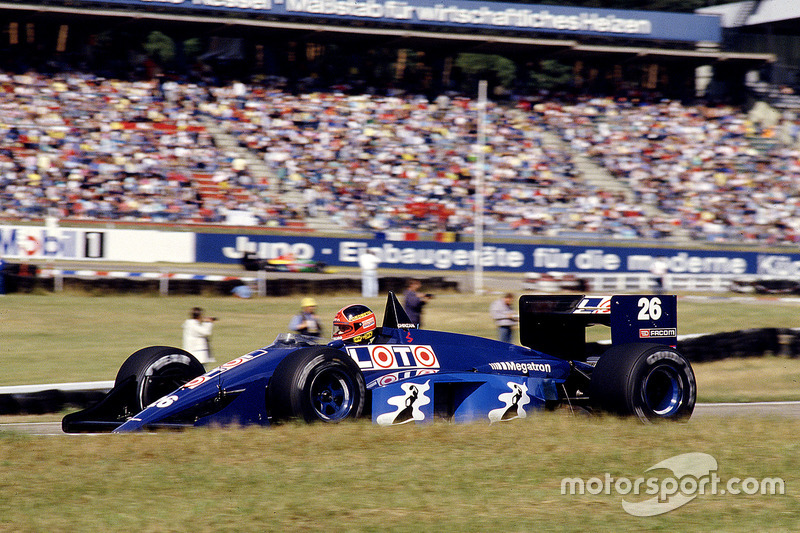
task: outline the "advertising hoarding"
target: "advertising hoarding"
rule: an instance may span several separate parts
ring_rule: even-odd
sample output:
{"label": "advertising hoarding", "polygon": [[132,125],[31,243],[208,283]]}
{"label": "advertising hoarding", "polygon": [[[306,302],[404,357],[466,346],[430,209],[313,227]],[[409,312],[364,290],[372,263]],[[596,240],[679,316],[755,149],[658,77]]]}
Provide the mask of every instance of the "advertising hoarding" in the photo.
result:
{"label": "advertising hoarding", "polygon": [[358,21],[387,25],[448,28],[454,31],[478,29],[551,34],[563,37],[582,35],[587,36],[616,37],[691,42],[721,42],[721,20],[720,16],[636,10],[625,10],[465,0],[163,0],[76,0],[70,5],[107,5],[122,6],[142,10],[172,8],[179,11],[202,15],[217,13],[267,16],[278,19],[315,19],[345,23]]}
{"label": "advertising hoarding", "polygon": [[[616,274],[649,272],[653,262],[659,259],[665,262],[669,273],[690,274],[753,275],[791,277],[800,275],[800,253],[765,253],[754,251],[734,251],[626,246],[585,246],[502,243],[489,243],[484,246],[482,265],[487,270],[524,273],[531,272],[601,273]],[[476,256],[472,243],[449,243],[425,241],[392,241],[373,239],[365,239],[219,234],[197,234],[197,261],[215,263],[239,263],[246,252],[265,259],[291,254],[298,258],[320,261],[332,266],[357,267],[359,254],[369,248],[377,255],[383,268],[443,271],[465,271],[474,269]]]}
{"label": "advertising hoarding", "polygon": [[0,226],[0,256],[4,259],[27,260],[25,259],[119,261],[149,263],[154,262],[191,263],[195,261],[195,237],[194,233],[165,232],[154,230],[138,230],[75,228],[63,228],[55,226]]}

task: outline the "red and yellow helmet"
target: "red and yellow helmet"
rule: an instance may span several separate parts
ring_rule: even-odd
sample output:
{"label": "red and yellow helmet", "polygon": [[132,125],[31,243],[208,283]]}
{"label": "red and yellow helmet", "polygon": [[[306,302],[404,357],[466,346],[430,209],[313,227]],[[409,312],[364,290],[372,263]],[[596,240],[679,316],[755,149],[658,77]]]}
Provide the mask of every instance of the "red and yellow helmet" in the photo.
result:
{"label": "red and yellow helmet", "polygon": [[332,338],[336,340],[350,341],[356,343],[364,342],[372,338],[376,325],[376,318],[374,312],[366,306],[358,304],[354,304],[340,309],[334,318]]}

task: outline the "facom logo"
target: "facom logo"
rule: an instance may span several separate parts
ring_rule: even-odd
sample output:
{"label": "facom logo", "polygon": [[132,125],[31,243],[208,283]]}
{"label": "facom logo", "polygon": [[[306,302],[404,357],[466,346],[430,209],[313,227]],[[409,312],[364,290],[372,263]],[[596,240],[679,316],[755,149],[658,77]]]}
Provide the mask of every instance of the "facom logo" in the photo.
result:
{"label": "facom logo", "polygon": [[677,330],[674,328],[652,328],[648,329],[639,329],[639,338],[654,338],[673,337],[677,336]]}

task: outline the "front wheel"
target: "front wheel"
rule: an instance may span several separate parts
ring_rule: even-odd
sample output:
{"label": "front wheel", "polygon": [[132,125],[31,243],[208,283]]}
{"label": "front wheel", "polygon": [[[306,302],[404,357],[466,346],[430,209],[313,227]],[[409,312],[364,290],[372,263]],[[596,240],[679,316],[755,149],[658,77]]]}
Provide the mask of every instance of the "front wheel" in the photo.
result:
{"label": "front wheel", "polygon": [[593,405],[601,410],[625,416],[633,415],[645,422],[662,419],[679,420],[689,418],[693,411],[697,393],[695,377],[689,361],[672,347],[652,344],[625,344],[613,347],[600,357],[592,373],[590,387],[590,397]]}
{"label": "front wheel", "polygon": [[115,380],[115,387],[120,385],[128,379],[134,378],[136,383],[135,394],[131,399],[134,412],[138,412],[142,410],[153,402],[170,393],[189,381],[205,373],[205,368],[192,354],[182,349],[164,346],[152,346],[139,350],[131,355],[121,366]]}
{"label": "front wheel", "polygon": [[112,431],[124,422],[129,417],[136,414],[155,401],[205,372],[203,365],[188,352],[181,349],[164,346],[151,346],[137,351],[130,355],[121,366],[117,374],[114,386],[103,399],[88,408],[66,415],[62,421],[62,429],[67,433]]}
{"label": "front wheel", "polygon": [[349,418],[359,418],[364,410],[366,390],[363,374],[351,358],[338,350],[324,347],[314,347],[296,351],[279,364],[270,380],[269,389],[269,399],[272,416],[275,421],[299,419],[309,422],[319,421],[333,423]]}

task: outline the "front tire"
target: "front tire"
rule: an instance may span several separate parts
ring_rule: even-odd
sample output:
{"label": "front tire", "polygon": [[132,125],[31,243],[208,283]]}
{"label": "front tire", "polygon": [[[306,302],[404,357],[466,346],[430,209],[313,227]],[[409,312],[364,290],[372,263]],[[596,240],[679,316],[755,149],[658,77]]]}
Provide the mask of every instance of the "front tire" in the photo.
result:
{"label": "front tire", "polygon": [[336,423],[349,418],[357,418],[362,415],[365,403],[366,389],[362,372],[351,358],[338,350],[324,347],[315,347],[296,351],[279,364],[270,380],[268,393],[272,418],[276,421],[299,419],[308,422],[320,421],[330,423]]}
{"label": "front tire", "polygon": [[115,380],[115,387],[133,377],[136,382],[135,396],[131,400],[131,407],[137,412],[183,385],[189,381],[205,373],[205,367],[190,353],[182,349],[164,346],[151,346],[136,351],[121,365]]}
{"label": "front tire", "polygon": [[695,376],[688,360],[673,348],[661,345],[636,343],[614,346],[600,357],[592,373],[590,387],[590,396],[593,406],[601,410],[624,416],[635,416],[645,423],[661,419],[674,420],[688,419],[693,411],[697,393]]}

